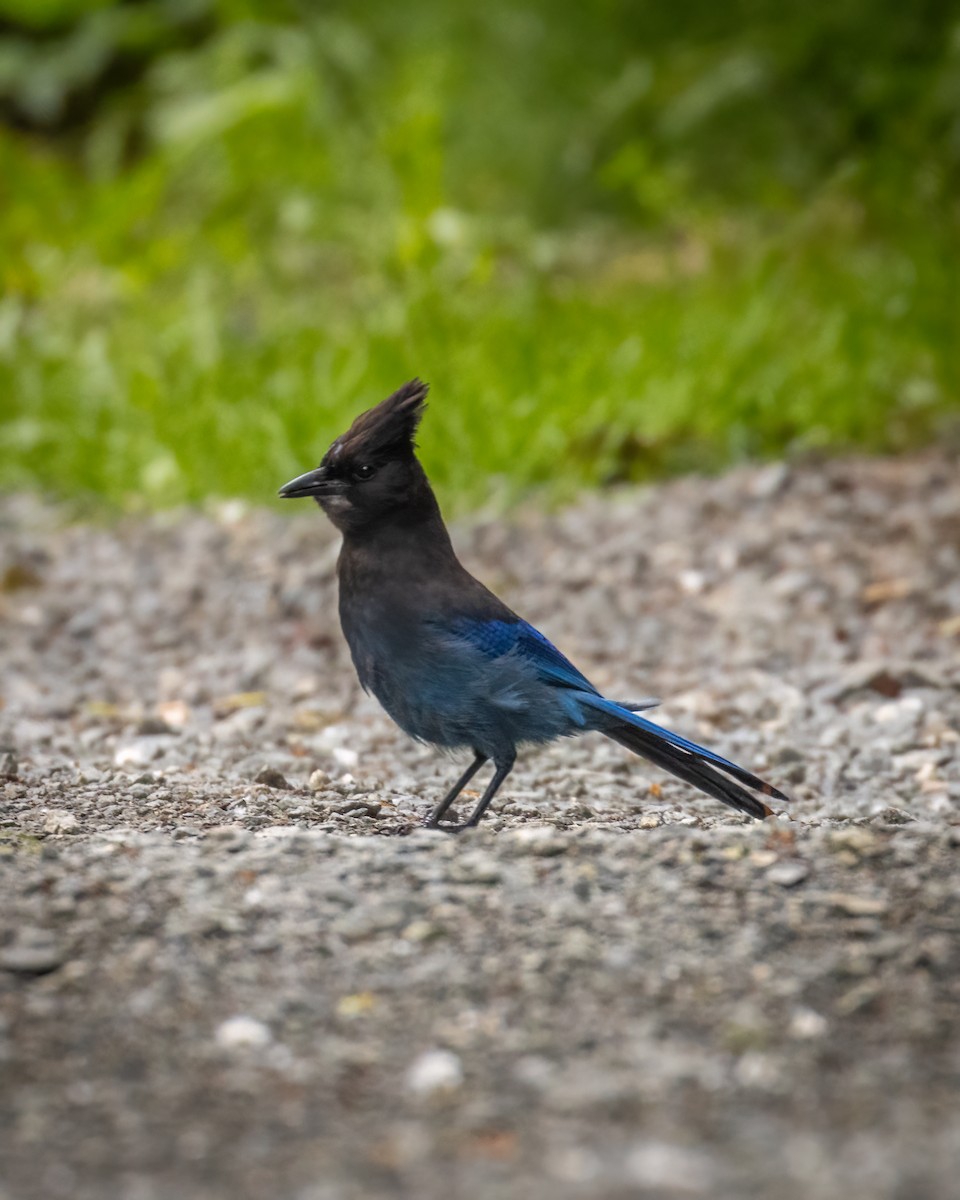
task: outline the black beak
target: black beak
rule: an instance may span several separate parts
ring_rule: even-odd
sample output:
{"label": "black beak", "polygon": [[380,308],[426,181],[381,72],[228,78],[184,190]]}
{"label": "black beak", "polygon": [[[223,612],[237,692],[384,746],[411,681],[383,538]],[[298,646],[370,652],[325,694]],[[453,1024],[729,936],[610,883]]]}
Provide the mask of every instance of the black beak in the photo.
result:
{"label": "black beak", "polygon": [[320,497],[337,495],[340,491],[342,486],[340,481],[331,479],[327,476],[325,468],[319,467],[292,480],[279,489],[278,496],[285,498]]}

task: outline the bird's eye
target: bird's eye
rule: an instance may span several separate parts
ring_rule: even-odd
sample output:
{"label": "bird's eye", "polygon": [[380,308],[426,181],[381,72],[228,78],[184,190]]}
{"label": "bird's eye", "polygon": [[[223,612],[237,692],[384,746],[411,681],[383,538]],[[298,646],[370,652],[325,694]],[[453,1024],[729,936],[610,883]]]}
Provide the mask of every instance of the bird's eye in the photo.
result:
{"label": "bird's eye", "polygon": [[371,464],[360,464],[354,468],[353,475],[360,480],[366,480],[372,477],[375,473],[376,467]]}

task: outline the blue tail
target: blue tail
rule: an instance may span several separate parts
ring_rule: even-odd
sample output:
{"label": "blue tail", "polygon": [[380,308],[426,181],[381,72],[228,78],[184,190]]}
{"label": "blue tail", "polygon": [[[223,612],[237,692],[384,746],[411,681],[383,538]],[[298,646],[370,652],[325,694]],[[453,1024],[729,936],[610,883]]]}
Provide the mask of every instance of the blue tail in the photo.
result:
{"label": "blue tail", "polygon": [[595,728],[620,744],[731,807],[759,819],[772,815],[772,809],[732,781],[728,776],[769,797],[784,801],[789,799],[776,788],[738,765],[707,749],[696,744],[601,696],[580,692],[577,697],[582,706],[598,713]]}

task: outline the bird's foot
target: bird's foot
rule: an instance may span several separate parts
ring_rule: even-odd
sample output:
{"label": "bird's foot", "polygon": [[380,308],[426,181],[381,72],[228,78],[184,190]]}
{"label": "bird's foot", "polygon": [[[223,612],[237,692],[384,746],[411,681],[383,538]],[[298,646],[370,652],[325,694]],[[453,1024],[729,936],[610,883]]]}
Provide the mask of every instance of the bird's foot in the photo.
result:
{"label": "bird's foot", "polygon": [[448,833],[455,834],[463,831],[471,826],[470,822],[462,822],[453,824],[441,821],[432,817],[425,817],[422,822],[423,827],[429,829],[433,829]]}

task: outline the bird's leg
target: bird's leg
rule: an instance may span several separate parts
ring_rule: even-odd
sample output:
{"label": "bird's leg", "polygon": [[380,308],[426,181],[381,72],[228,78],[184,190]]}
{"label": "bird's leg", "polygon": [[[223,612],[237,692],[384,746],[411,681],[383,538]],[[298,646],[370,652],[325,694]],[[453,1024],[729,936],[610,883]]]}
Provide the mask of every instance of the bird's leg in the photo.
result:
{"label": "bird's leg", "polygon": [[440,820],[463,789],[487,760],[486,756],[476,753],[475,758],[444,797],[424,823],[427,828],[440,828]]}
{"label": "bird's leg", "polygon": [[516,756],[511,754],[510,758],[497,763],[495,773],[483,795],[467,822],[458,828],[475,827],[480,821],[496,793],[514,766]]}

